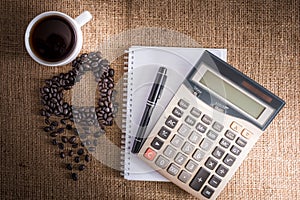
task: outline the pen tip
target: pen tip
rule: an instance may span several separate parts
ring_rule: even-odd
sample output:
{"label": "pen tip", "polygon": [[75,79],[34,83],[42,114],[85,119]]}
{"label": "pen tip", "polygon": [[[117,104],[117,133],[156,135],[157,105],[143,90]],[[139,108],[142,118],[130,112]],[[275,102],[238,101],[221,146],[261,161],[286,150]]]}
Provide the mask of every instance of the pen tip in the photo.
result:
{"label": "pen tip", "polygon": [[162,65],[159,69],[159,73],[166,74],[167,70],[167,68],[163,66]]}

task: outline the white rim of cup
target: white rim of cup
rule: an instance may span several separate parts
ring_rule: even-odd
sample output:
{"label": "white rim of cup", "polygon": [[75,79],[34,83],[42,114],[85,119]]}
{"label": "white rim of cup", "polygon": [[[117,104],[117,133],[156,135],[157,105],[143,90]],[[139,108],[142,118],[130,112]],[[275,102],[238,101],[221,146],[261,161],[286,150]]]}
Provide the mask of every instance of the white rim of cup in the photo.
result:
{"label": "white rim of cup", "polygon": [[[79,24],[72,18],[68,15],[64,13],[56,11],[48,11],[38,15],[33,19],[32,20],[27,27],[25,34],[25,46],[27,51],[32,58],[37,62],[42,65],[49,66],[60,66],[65,65],[69,63],[76,58],[80,51],[82,47],[83,43],[82,32]],[[35,24],[37,22],[42,18],[48,16],[54,16],[52,15],[60,16],[68,20],[68,21],[73,27],[75,31],[76,37],[76,45],[72,52],[68,57],[61,61],[55,62],[51,62],[45,61],[36,56],[31,49],[29,40],[30,38],[30,33],[32,29],[32,28]]]}

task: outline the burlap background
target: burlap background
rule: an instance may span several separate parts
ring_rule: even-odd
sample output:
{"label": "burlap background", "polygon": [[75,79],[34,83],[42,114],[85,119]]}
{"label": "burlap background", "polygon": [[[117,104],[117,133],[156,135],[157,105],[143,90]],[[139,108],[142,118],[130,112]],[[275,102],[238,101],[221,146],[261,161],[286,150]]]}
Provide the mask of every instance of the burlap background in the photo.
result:
{"label": "burlap background", "polygon": [[[43,80],[51,77],[55,74],[68,71],[71,67],[67,66],[58,68],[44,67],[37,64],[26,53],[23,40],[26,27],[30,20],[39,13],[50,10],[62,11],[73,17],[88,9],[94,18],[83,30],[85,43],[81,52],[96,50],[99,44],[111,36],[137,27],[159,27],[177,31],[194,39],[203,47],[228,48],[228,62],[235,66],[285,100],[286,106],[265,132],[222,194],[218,199],[300,199],[300,110],[299,105],[300,83],[300,1],[294,0],[287,1],[273,0],[228,1],[218,0],[209,1],[195,0],[164,0],[160,1],[150,0],[133,1],[129,0],[50,0],[22,0],[1,0],[0,5],[0,102],[0,156],[1,169],[0,174],[0,199],[195,199],[170,183],[140,182],[125,181],[118,172],[94,160],[88,165],[88,169],[81,173],[79,181],[75,182],[67,178],[67,172],[63,167],[64,162],[57,155],[57,149],[49,144],[49,138],[41,129],[44,120],[37,114],[40,108],[39,89],[43,84]],[[107,134],[116,144],[120,142],[120,130],[116,127]],[[122,77],[121,59],[113,65],[118,77]],[[176,46],[177,40],[172,44]]]}

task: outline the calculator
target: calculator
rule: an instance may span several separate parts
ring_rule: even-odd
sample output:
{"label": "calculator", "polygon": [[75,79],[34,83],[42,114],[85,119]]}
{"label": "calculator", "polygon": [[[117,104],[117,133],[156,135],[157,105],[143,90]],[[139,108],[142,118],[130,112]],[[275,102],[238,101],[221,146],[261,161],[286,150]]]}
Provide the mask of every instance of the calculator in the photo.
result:
{"label": "calculator", "polygon": [[284,101],[233,67],[206,50],[179,87],[166,108],[149,134],[138,155],[143,160],[154,169],[175,184],[189,193],[200,199],[216,199],[232,177],[260,136],[284,105]]}

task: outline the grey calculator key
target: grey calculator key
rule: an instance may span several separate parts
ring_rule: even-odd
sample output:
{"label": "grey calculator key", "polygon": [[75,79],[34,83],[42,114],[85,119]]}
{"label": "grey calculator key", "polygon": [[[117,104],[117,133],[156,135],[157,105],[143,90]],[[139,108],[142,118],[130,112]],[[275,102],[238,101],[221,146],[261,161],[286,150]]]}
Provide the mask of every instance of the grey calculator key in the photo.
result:
{"label": "grey calculator key", "polygon": [[200,148],[204,150],[204,151],[208,151],[211,147],[212,146],[212,142],[206,138],[204,138],[201,143],[200,146]]}
{"label": "grey calculator key", "polygon": [[204,115],[201,120],[206,124],[209,125],[212,123],[212,118],[207,115]]}
{"label": "grey calculator key", "polygon": [[193,131],[189,137],[189,141],[190,141],[195,144],[198,144],[199,143],[201,139],[201,135],[194,131]]}
{"label": "grey calculator key", "polygon": [[234,140],[236,136],[236,134],[231,131],[227,130],[225,134],[226,137],[231,140]]}
{"label": "grey calculator key", "polygon": [[172,138],[171,143],[171,144],[175,146],[176,147],[180,147],[182,145],[183,141],[183,139],[177,135],[176,135]]}
{"label": "grey calculator key", "polygon": [[179,167],[172,163],[169,167],[167,171],[168,173],[174,176],[178,174],[179,172]]}
{"label": "grey calculator key", "polygon": [[189,135],[191,128],[185,124],[182,124],[177,131],[181,136],[185,137]]}
{"label": "grey calculator key", "polygon": [[162,156],[159,156],[156,161],[155,164],[159,167],[163,169],[165,169],[168,165],[169,164],[169,160]]}
{"label": "grey calculator key", "polygon": [[232,166],[236,159],[235,157],[229,154],[227,154],[223,160],[224,163],[229,166]]}
{"label": "grey calculator key", "polygon": [[210,174],[208,171],[201,167],[194,177],[192,181],[190,182],[189,186],[193,189],[197,191],[199,191],[202,186],[203,186]]}
{"label": "grey calculator key", "polygon": [[208,186],[205,186],[201,193],[202,195],[209,199],[213,194],[214,192],[214,190]]}
{"label": "grey calculator key", "polygon": [[191,174],[190,174],[187,172],[183,170],[182,170],[179,176],[178,175],[178,179],[184,183],[185,183],[191,178]]}
{"label": "grey calculator key", "polygon": [[173,129],[177,124],[178,120],[171,116],[169,116],[166,121],[165,124],[169,127]]}
{"label": "grey calculator key", "polygon": [[192,126],[196,123],[196,120],[190,116],[188,116],[185,118],[185,122],[188,124]]}
{"label": "grey calculator key", "polygon": [[198,109],[194,107],[193,107],[190,112],[193,116],[197,118],[200,117],[201,113],[202,112]]}
{"label": "grey calculator key", "polygon": [[236,141],[237,144],[241,147],[245,147],[247,143],[246,141],[240,138],[239,137]]}
{"label": "grey calculator key", "polygon": [[205,163],[205,166],[210,169],[213,170],[216,166],[218,162],[212,158],[210,156]]}
{"label": "grey calculator key", "polygon": [[199,122],[196,126],[196,130],[197,130],[202,133],[204,133],[206,131],[207,127],[201,123]]}
{"label": "grey calculator key", "polygon": [[186,161],[187,158],[188,157],[181,153],[178,153],[175,158],[174,160],[177,164],[181,165],[184,164],[185,160]]}
{"label": "grey calculator key", "polygon": [[202,151],[199,149],[198,149],[194,152],[193,157],[196,161],[201,161],[204,157],[206,153]]}
{"label": "grey calculator key", "polygon": [[172,112],[175,116],[179,118],[182,117],[183,113],[183,111],[176,107],[175,107]]}
{"label": "grey calculator key", "polygon": [[182,151],[188,155],[192,153],[195,147],[193,147],[195,146],[188,142],[185,142],[182,148]]}
{"label": "grey calculator key", "polygon": [[163,153],[166,157],[171,158],[173,158],[174,157],[176,153],[176,149],[169,145],[168,145],[164,151]]}
{"label": "grey calculator key", "polygon": [[219,159],[224,155],[225,151],[220,148],[221,147],[216,147],[212,153],[212,154],[215,158]]}
{"label": "grey calculator key", "polygon": [[178,103],[179,106],[184,109],[187,109],[189,105],[189,103],[182,99],[180,99]]}
{"label": "grey calculator key", "polygon": [[161,138],[166,139],[168,138],[171,132],[171,131],[166,128],[163,126],[160,130],[158,134]]}
{"label": "grey calculator key", "polygon": [[230,146],[230,142],[229,141],[225,139],[221,139],[219,143],[222,147],[227,148]]}
{"label": "grey calculator key", "polygon": [[221,164],[220,164],[217,169],[216,172],[219,176],[223,177],[227,174],[228,170],[228,168],[227,168]]}
{"label": "grey calculator key", "polygon": [[210,178],[209,183],[209,184],[215,188],[217,188],[221,181],[222,180],[218,178],[218,177],[214,175]]}
{"label": "grey calculator key", "polygon": [[213,129],[219,132],[221,132],[224,127],[223,125],[217,122],[214,122],[213,126],[212,124]]}
{"label": "grey calculator key", "polygon": [[218,136],[218,134],[211,130],[210,129],[207,133],[207,137],[211,139],[212,140],[216,140]]}
{"label": "grey calculator key", "polygon": [[185,167],[189,172],[194,172],[195,170],[198,166],[198,164],[192,160],[189,160]]}
{"label": "grey calculator key", "polygon": [[237,147],[234,145],[233,145],[230,150],[233,154],[238,156],[241,152],[241,150]]}

